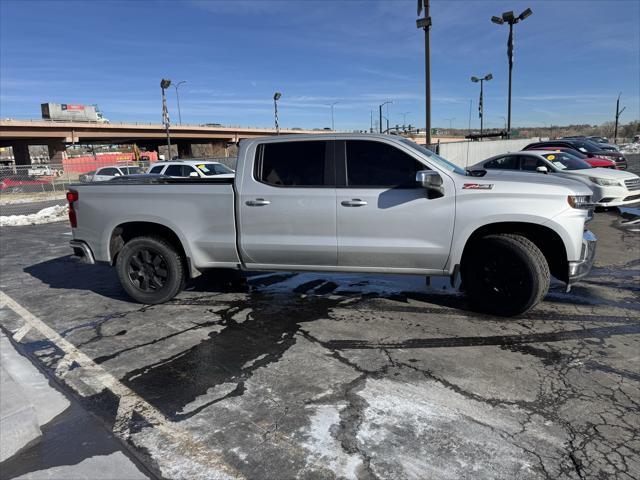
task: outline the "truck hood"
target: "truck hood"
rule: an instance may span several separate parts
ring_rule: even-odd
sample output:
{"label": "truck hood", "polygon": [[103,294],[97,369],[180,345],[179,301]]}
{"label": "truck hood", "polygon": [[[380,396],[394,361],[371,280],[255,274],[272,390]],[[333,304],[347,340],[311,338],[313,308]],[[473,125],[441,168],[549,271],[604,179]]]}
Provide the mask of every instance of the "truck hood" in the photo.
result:
{"label": "truck hood", "polygon": [[[481,177],[465,177],[465,183],[476,183],[481,184],[486,183],[525,184],[529,187],[534,187],[540,185],[563,187],[573,191],[577,195],[591,195],[591,190],[582,183],[578,181],[558,176],[534,172],[526,172],[491,170],[486,170],[487,174]],[[609,170],[605,169],[597,169],[600,170]]]}
{"label": "truck hood", "polygon": [[570,170],[559,172],[565,175],[570,176],[593,177],[602,178],[612,180],[621,181],[638,178],[638,176],[632,173],[627,171],[603,168],[594,168],[590,169]]}
{"label": "truck hood", "polygon": [[[487,170],[487,174],[482,177],[468,177],[470,182],[477,181],[477,183],[485,183],[488,181],[523,183],[541,185],[554,185],[560,187],[579,188],[579,184],[568,178],[561,178],[556,175],[545,175],[544,173],[532,172],[515,172],[511,170]],[[599,169],[594,168],[589,170],[607,170],[598,168]]]}

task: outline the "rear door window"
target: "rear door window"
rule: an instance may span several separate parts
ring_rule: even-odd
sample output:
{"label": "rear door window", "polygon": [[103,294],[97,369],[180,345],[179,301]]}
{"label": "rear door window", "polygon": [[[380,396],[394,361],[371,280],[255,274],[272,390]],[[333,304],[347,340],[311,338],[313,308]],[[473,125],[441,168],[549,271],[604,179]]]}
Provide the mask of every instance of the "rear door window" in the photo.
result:
{"label": "rear door window", "polygon": [[182,171],[182,165],[169,165],[166,170],[165,173],[166,175],[175,177],[179,177],[183,176]]}
{"label": "rear door window", "polygon": [[97,175],[103,175],[114,176],[118,173],[117,169],[113,168],[103,168],[98,171]]}
{"label": "rear door window", "polygon": [[191,166],[189,165],[183,165],[182,168],[182,176],[184,177],[188,177],[194,172],[197,174],[196,170]]}
{"label": "rear door window", "polygon": [[255,175],[257,180],[268,185],[283,187],[321,187],[330,186],[334,184],[328,159],[326,141],[293,141],[289,142],[268,143],[261,145],[258,150]]}
{"label": "rear door window", "polygon": [[158,166],[154,166],[154,167],[150,169],[149,173],[155,174],[159,174],[162,170],[165,167],[162,165]]}
{"label": "rear door window", "polygon": [[509,155],[497,158],[483,164],[484,168],[493,169],[497,169],[518,170],[519,168],[518,156],[514,155]]}
{"label": "rear door window", "polygon": [[537,157],[526,155],[520,155],[520,166],[521,170],[526,171],[536,171],[537,168],[543,166],[548,168],[548,167],[544,160]]}
{"label": "rear door window", "polygon": [[406,153],[391,145],[385,143],[365,140],[347,140],[346,145],[346,183],[348,187],[381,188],[418,188],[416,181],[416,172],[420,170],[428,170],[428,168]]}

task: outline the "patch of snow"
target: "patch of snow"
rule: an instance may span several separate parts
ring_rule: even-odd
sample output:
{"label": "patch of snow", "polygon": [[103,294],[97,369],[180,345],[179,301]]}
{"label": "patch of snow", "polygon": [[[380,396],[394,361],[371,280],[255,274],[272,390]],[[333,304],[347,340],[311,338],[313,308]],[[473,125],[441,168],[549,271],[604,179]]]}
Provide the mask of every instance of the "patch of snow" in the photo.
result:
{"label": "patch of snow", "polygon": [[206,393],[197,397],[192,401],[185,405],[178,413],[178,415],[183,415],[188,414],[197,409],[217,399],[221,399],[235,390],[238,386],[238,384],[233,382],[224,382],[226,383],[219,384],[209,388]]}
{"label": "patch of snow", "polygon": [[241,368],[241,370],[243,370],[251,367],[256,363],[260,361],[268,356],[269,355],[265,353],[245,363]]}
{"label": "patch of snow", "polygon": [[34,214],[22,215],[18,215],[0,216],[0,226],[18,226],[42,224],[56,222],[66,220],[68,217],[68,205],[55,205],[43,209]]}
{"label": "patch of snow", "polygon": [[311,407],[316,410],[311,419],[310,427],[299,429],[305,439],[301,442],[302,446],[311,451],[315,459],[311,458],[307,460],[307,467],[312,467],[319,464],[329,469],[339,478],[354,479],[358,477],[357,472],[362,466],[362,460],[359,455],[346,453],[339,442],[332,434],[332,430],[338,428],[340,421],[340,412],[346,406],[330,405],[318,405]]}
{"label": "patch of snow", "polygon": [[43,195],[41,194],[30,194],[26,195],[20,194],[4,194],[0,195],[0,205],[9,205],[29,203],[33,203],[49,201],[58,200],[66,201],[65,192],[64,191],[57,195],[53,195],[49,193]]}
{"label": "patch of snow", "polygon": [[636,153],[640,153],[640,143],[631,143],[627,144],[624,144],[620,145],[620,152],[629,154]]}
{"label": "patch of snow", "polygon": [[[508,479],[515,478],[538,478],[532,467],[534,459],[529,457],[516,445],[509,440],[510,436],[516,435],[525,416],[505,409],[496,409],[486,404],[468,399],[434,382],[403,383],[386,379],[368,379],[365,388],[357,393],[368,402],[364,412],[364,419],[357,436],[359,443],[371,460],[370,466],[374,473],[382,478],[437,478],[441,479],[480,478]],[[542,452],[555,440],[546,437],[547,432],[543,425],[529,441],[539,444]],[[561,448],[562,442],[553,447]],[[538,430],[537,426],[531,426],[532,430]]]}

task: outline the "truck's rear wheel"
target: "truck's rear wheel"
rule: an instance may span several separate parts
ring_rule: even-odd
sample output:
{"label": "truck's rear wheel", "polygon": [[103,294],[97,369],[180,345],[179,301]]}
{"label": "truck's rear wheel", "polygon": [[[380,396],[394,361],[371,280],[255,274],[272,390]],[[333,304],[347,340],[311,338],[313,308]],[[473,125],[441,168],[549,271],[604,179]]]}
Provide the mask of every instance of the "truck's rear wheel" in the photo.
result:
{"label": "truck's rear wheel", "polygon": [[476,241],[465,254],[461,266],[461,275],[465,290],[473,307],[482,312],[503,316],[512,316],[524,313],[541,301],[548,291],[550,279],[549,267],[543,254],[535,244],[523,236],[511,234],[497,234],[484,237]]}
{"label": "truck's rear wheel", "polygon": [[171,299],[184,288],[185,278],[183,259],[173,246],[161,237],[141,236],[128,241],[123,247],[117,258],[116,267],[121,285],[130,297],[141,303],[150,304],[156,304],[163,303]]}

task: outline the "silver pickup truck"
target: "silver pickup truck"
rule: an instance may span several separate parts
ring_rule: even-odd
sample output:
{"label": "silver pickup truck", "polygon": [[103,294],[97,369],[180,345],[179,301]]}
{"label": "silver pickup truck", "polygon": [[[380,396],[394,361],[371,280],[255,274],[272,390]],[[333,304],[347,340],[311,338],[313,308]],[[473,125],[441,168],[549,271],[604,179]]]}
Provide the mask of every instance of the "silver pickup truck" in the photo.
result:
{"label": "silver pickup truck", "polygon": [[479,311],[508,316],[521,314],[540,302],[548,290],[551,275],[569,285],[588,273],[595,257],[595,237],[585,229],[590,207],[590,190],[581,183],[550,176],[535,177],[515,172],[468,172],[410,141],[395,135],[344,134],[279,136],[241,141],[235,179],[183,179],[147,176],[71,186],[68,196],[73,234],[72,250],[89,263],[105,262],[116,267],[123,288],[135,301],[151,304],[167,302],[182,290],[186,282],[206,269],[225,269],[394,273],[451,276]]}

